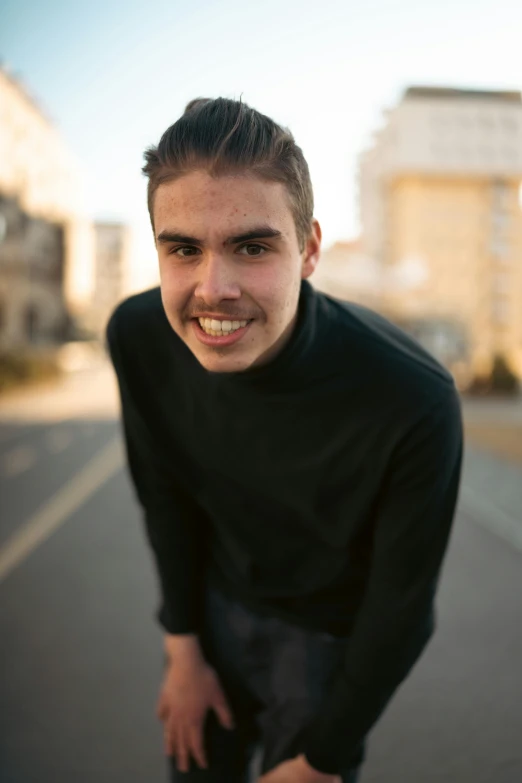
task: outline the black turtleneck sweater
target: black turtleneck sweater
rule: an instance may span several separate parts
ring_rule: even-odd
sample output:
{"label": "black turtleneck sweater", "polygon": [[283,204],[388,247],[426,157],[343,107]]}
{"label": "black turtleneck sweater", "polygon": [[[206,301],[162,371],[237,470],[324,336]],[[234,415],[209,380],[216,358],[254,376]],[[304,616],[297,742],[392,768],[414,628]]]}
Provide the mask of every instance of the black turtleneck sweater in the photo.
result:
{"label": "black turtleneck sweater", "polygon": [[158,287],[131,297],[117,307],[107,327],[108,344],[119,383],[128,462],[160,580],[162,602],[157,617],[162,627],[171,634],[199,633],[205,579],[254,610],[276,616],[304,627],[350,637],[344,666],[304,735],[308,762],[322,772],[337,773],[379,716],[420,655],[435,627],[434,598],[457,501],[463,449],[460,401],[451,375],[415,341],[373,310],[317,292],[307,280],[302,280],[297,325],[281,352],[267,364],[241,372],[217,373],[207,371],[167,322]]}

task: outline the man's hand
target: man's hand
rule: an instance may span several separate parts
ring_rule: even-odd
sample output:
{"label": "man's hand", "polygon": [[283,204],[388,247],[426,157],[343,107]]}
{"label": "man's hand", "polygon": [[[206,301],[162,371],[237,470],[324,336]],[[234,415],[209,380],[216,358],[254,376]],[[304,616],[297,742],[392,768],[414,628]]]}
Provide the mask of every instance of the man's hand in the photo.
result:
{"label": "man's hand", "polygon": [[304,755],[302,754],[291,760],[283,762],[276,767],[260,777],[258,779],[257,783],[342,783],[341,777],[337,775],[331,775],[316,770],[309,765]]}
{"label": "man's hand", "polygon": [[216,673],[206,662],[202,656],[181,656],[169,662],[161,688],[157,705],[157,716],[164,724],[164,741],[166,754],[176,756],[178,771],[189,772],[190,754],[201,768],[207,768],[207,762],[203,739],[206,713],[210,709],[214,710],[221,725],[228,729],[234,729],[233,716]]}

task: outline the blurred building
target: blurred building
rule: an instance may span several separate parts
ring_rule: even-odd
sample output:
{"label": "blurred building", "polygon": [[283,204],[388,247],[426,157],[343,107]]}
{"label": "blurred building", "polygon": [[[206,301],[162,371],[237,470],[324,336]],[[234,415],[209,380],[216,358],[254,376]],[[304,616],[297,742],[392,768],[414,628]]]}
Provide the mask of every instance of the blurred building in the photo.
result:
{"label": "blurred building", "polygon": [[519,196],[522,177],[522,104],[520,92],[484,91],[426,87],[409,87],[397,107],[386,113],[385,124],[376,135],[372,148],[364,152],[360,161],[360,205],[364,253],[374,259],[383,276],[382,309],[395,320],[412,329],[422,342],[460,375],[487,375],[496,354],[504,356],[513,370],[522,378],[522,215]]}
{"label": "blurred building", "polygon": [[23,86],[2,66],[0,74],[0,347],[17,347],[29,344],[52,344],[66,339],[72,318],[86,306],[92,294],[92,230],[90,222],[83,212],[81,201],[81,177],[78,167],[55,128]]}
{"label": "blurred building", "polygon": [[94,245],[95,261],[94,284],[94,295],[87,319],[89,327],[100,336],[103,337],[108,319],[114,308],[125,296],[129,288],[129,262],[131,246],[131,233],[129,227],[123,223],[113,222],[95,222],[94,227]]}
{"label": "blurred building", "polygon": [[381,309],[381,287],[382,279],[375,261],[364,253],[361,238],[348,241],[338,241],[321,253],[319,262],[310,279],[315,288],[340,299],[357,302],[373,309]]}

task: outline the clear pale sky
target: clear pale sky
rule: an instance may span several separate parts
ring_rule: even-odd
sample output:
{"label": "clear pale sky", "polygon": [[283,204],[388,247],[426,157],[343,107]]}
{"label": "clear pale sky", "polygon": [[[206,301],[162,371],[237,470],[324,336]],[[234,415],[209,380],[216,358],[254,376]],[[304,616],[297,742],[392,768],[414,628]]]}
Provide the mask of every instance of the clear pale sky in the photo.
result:
{"label": "clear pale sky", "polygon": [[354,237],[359,231],[356,188],[357,154],[370,143],[372,133],[382,123],[382,110],[395,104],[409,84],[432,84],[476,88],[522,89],[522,4],[509,0],[439,0],[430,3],[419,0],[314,0],[186,0],[148,0],[91,0],[90,4],[55,0],[0,0],[0,58],[15,72],[57,126],[86,173],[86,203],[88,212],[96,218],[121,219],[134,223],[140,249],[139,265],[148,266],[155,261],[145,203],[145,180],[140,172],[144,147],[158,141],[163,131],[178,118],[189,99],[200,96],[239,98],[290,128],[309,162],[315,194],[316,215],[323,227],[324,247],[337,239]]}

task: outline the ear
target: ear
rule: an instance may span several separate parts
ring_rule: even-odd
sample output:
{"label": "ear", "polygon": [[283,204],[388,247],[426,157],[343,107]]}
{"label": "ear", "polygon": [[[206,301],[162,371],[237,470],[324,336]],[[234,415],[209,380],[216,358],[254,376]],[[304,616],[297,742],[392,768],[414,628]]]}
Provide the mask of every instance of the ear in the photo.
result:
{"label": "ear", "polygon": [[301,278],[307,278],[313,273],[319,261],[322,233],[319,222],[314,218],[312,222],[312,226],[310,234],[306,242],[305,248],[302,255],[302,259]]}

